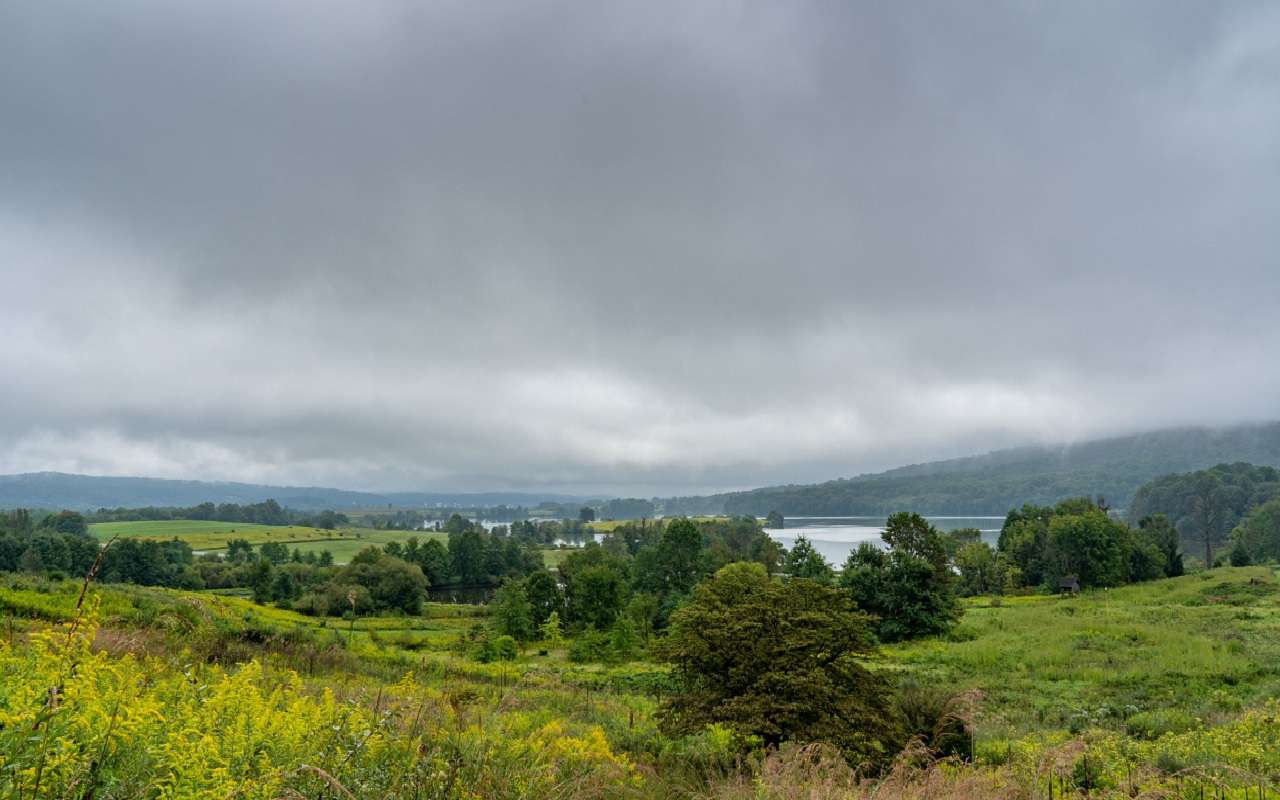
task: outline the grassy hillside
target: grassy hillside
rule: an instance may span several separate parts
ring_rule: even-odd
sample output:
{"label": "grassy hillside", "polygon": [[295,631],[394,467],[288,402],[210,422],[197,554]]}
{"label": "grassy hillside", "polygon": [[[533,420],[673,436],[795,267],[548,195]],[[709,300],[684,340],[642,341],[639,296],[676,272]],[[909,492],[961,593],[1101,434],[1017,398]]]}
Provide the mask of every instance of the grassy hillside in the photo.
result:
{"label": "grassy hillside", "polygon": [[1088,593],[1080,597],[1035,596],[970,600],[961,623],[945,640],[928,640],[892,647],[887,651],[892,667],[923,682],[981,692],[984,715],[981,738],[997,742],[1040,732],[1095,727],[1118,731],[1190,730],[1198,720],[1219,720],[1280,695],[1280,585],[1267,567],[1219,570],[1171,579]]}
{"label": "grassy hillside", "polygon": [[[95,797],[615,798],[840,798],[899,797],[1034,798],[1055,781],[1055,796],[1175,796],[1244,797],[1280,774],[1280,586],[1269,568],[1228,569],[1073,598],[1033,597],[973,601],[951,637],[888,648],[875,665],[908,681],[949,689],[975,727],[974,764],[940,768],[903,767],[885,779],[859,779],[819,750],[743,758],[722,731],[672,740],[658,731],[653,714],[666,671],[644,661],[613,667],[574,665],[558,650],[497,664],[472,663],[456,647],[485,609],[429,604],[420,618],[318,619],[256,605],[239,598],[133,587],[96,587],[82,613],[75,610],[79,584],[7,577],[0,590],[0,765],[7,796],[81,797],[92,787]],[[61,686],[58,705],[48,706],[49,686]]]}
{"label": "grassy hillside", "polygon": [[1002,514],[1025,503],[1052,504],[1066,497],[1104,495],[1114,508],[1127,508],[1139,486],[1157,476],[1235,462],[1280,466],[1280,423],[1215,429],[1195,428],[1169,430],[1093,441],[1062,447],[1031,447],[997,451],[984,455],[909,466],[880,473],[810,485],[778,486],[703,498],[704,509],[762,516],[774,509],[786,515],[882,515],[908,509],[927,514]]}

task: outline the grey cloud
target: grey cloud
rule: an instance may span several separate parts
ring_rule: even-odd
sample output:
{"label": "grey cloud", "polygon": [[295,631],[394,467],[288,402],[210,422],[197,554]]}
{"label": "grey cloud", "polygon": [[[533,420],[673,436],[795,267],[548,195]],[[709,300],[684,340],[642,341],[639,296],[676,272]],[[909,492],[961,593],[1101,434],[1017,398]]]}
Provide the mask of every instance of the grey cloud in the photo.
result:
{"label": "grey cloud", "polygon": [[885,4],[241,3],[184,6],[136,1],[73,9],[59,4],[7,4],[0,13],[0,277],[10,298],[0,319],[0,471],[44,468],[337,484],[366,488],[519,486],[673,492],[822,478],[987,447],[1155,427],[1275,416],[1280,383],[1264,366],[1280,341],[1277,219],[1280,215],[1280,14],[1269,4]]}

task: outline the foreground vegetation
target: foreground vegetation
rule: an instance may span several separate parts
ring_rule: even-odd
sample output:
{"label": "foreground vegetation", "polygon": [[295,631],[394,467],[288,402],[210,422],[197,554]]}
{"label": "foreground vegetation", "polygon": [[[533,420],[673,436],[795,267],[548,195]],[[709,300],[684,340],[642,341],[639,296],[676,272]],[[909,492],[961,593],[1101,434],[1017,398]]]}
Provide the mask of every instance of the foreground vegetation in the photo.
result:
{"label": "foreground vegetation", "polygon": [[8,797],[688,797],[901,797],[1039,797],[1072,795],[1218,797],[1259,797],[1280,771],[1280,587],[1269,568],[1223,569],[1073,597],[1039,596],[966,600],[961,624],[942,637],[892,645],[868,663],[903,687],[902,713],[918,713],[942,696],[920,687],[945,687],[945,702],[972,735],[969,750],[938,766],[907,757],[888,773],[860,775],[831,749],[787,744],[767,754],[717,724],[683,734],[665,734],[658,724],[659,701],[671,682],[665,667],[643,660],[612,666],[569,662],[570,641],[549,648],[538,642],[512,662],[476,663],[463,645],[488,609],[427,604],[419,617],[313,618],[235,598],[154,588],[109,586],[91,588],[80,610],[78,582],[10,576],[0,590],[5,635],[0,644],[0,793]]}

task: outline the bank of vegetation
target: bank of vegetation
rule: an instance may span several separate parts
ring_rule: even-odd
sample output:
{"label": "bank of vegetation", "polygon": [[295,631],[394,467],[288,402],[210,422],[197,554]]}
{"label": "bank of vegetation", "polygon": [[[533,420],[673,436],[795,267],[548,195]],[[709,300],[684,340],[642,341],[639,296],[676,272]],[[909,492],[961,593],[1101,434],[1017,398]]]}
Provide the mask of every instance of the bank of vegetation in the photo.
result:
{"label": "bank of vegetation", "polygon": [[[370,605],[302,606],[291,600],[106,581],[118,540],[90,560],[91,585],[57,569],[10,569],[0,585],[0,794],[11,797],[706,798],[1039,797],[1258,796],[1279,772],[1280,587],[1270,566],[1226,567],[1181,575],[1175,526],[1157,516],[1131,528],[1090,500],[1013,511],[995,549],[965,531],[941,534],[915,513],[893,515],[880,548],[861,548],[837,571],[803,540],[785,552],[749,517],[618,525],[602,541],[568,551],[554,573],[532,562],[496,575],[498,553],[535,551],[528,532],[485,532],[462,520],[440,540],[370,548],[346,567],[302,564],[368,594]],[[423,601],[425,548],[453,580],[471,567],[500,585],[483,607]],[[222,568],[290,575],[299,564],[239,547]],[[69,517],[42,519],[16,533],[9,515],[6,538],[86,537]],[[1060,592],[1060,573],[1070,569],[1081,592]]]}

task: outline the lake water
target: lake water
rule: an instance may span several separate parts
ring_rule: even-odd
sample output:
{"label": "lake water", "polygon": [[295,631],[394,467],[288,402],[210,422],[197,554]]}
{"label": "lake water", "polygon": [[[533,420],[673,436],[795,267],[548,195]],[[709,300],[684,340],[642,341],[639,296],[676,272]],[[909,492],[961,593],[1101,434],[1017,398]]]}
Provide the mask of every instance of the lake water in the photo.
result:
{"label": "lake water", "polygon": [[[797,516],[785,518],[785,529],[765,531],[774,539],[788,549],[794,546],[797,537],[804,536],[835,568],[842,566],[847,556],[864,541],[882,545],[880,536],[887,518],[882,516],[855,516],[813,517]],[[964,528],[976,528],[982,531],[982,539],[995,547],[1004,516],[954,516],[938,515],[925,518],[942,532]],[[588,533],[579,538],[555,540],[554,546],[579,547],[591,540],[600,541],[606,535],[598,533]],[[510,524],[481,519],[480,524],[489,530],[498,525]]]}
{"label": "lake water", "polygon": [[[833,566],[840,568],[851,551],[865,541],[883,545],[880,537],[887,517],[863,517],[786,517],[784,529],[766,530],[770,536],[789,550],[794,545],[797,537],[804,536]],[[925,518],[942,532],[964,528],[976,528],[982,531],[982,539],[995,546],[1004,517],[992,516],[930,516]]]}

